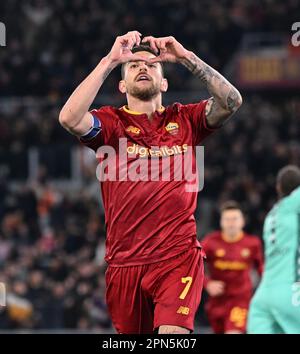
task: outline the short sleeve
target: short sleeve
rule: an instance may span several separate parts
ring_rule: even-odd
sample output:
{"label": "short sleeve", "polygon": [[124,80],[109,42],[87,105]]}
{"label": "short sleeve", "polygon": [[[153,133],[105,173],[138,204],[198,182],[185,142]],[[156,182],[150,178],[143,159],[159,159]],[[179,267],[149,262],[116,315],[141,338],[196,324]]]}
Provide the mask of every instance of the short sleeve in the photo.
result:
{"label": "short sleeve", "polygon": [[192,126],[193,142],[194,145],[197,145],[208,136],[212,133],[218,129],[219,128],[210,128],[207,124],[207,122],[205,112],[205,108],[208,101],[209,100],[203,100],[198,103],[192,104],[183,105],[185,112],[186,115],[190,121]]}
{"label": "short sleeve", "polygon": [[94,118],[99,120],[99,124],[101,128],[100,132],[92,138],[87,140],[85,139],[79,138],[80,142],[84,145],[96,151],[100,146],[105,145],[110,145],[110,141],[111,137],[116,129],[117,124],[116,119],[114,112],[114,108],[110,106],[104,106],[99,109],[94,109],[90,111]]}

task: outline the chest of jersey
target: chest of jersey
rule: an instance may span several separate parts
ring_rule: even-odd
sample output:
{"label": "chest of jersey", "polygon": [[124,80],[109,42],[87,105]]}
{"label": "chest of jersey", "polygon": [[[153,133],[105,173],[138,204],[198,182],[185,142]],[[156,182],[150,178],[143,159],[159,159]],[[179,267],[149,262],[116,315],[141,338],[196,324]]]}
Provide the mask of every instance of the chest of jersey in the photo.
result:
{"label": "chest of jersey", "polygon": [[151,120],[144,114],[135,116],[133,115],[122,115],[120,121],[119,134],[119,138],[122,137],[128,140],[129,146],[134,144],[148,148],[155,147],[173,147],[185,145],[191,145],[192,139],[191,141],[192,134],[190,125],[178,115],[162,114],[155,113]]}
{"label": "chest of jersey", "polygon": [[252,255],[252,251],[250,247],[246,244],[238,243],[228,243],[221,241],[215,245],[214,250],[211,255],[211,258],[214,268],[220,270],[232,270],[236,271],[240,270],[244,270],[248,268],[251,261]]}

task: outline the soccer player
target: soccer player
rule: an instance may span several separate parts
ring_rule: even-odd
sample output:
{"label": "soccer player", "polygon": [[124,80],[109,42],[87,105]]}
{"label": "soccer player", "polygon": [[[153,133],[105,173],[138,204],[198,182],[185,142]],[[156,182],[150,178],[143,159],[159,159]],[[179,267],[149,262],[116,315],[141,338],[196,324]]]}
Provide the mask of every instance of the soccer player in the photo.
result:
{"label": "soccer player", "polygon": [[265,220],[263,233],[265,260],[265,266],[261,282],[255,293],[254,297],[251,301],[247,328],[247,332],[251,334],[300,334],[300,169],[294,165],[289,165],[280,170],[277,176],[276,188],[279,199],[268,214]]}
{"label": "soccer player", "polygon": [[[120,158],[130,150],[130,157],[127,162],[128,170],[140,155],[149,159],[149,155],[157,154],[160,165],[166,156],[173,160],[175,154],[182,155],[188,146],[193,148],[223,124],[241,105],[242,99],[239,92],[220,74],[204,62],[192,52],[186,49],[173,37],[156,38],[151,36],[142,38],[138,31],[131,31],[124,35],[117,37],[110,51],[72,94],[60,112],[59,121],[70,132],[78,136],[83,144],[96,151],[103,145],[113,147]],[[197,240],[195,220],[193,215],[196,205],[197,192],[186,192],[186,181],[154,181],[109,180],[100,182],[105,210],[107,233],[105,258],[108,263],[106,275],[106,301],[115,328],[118,333],[188,333],[193,330],[195,313],[200,302],[203,279],[203,257],[200,244]],[[162,94],[167,91],[168,82],[164,75],[162,62],[170,62],[182,64],[206,86],[212,97],[194,104],[183,105],[176,103],[166,107],[162,106]],[[127,104],[121,108],[106,106],[88,111],[105,79],[120,63],[122,76],[119,85],[120,92],[126,96]],[[127,139],[127,151],[119,151],[119,141],[122,137]],[[136,151],[136,156],[132,156],[132,151]]]}
{"label": "soccer player", "polygon": [[246,332],[246,321],[249,304],[252,294],[252,285],[250,273],[253,268],[261,275],[263,266],[263,253],[260,239],[255,236],[247,234],[243,230],[245,222],[243,213],[238,203],[231,201],[227,201],[221,208],[221,220],[220,218],[221,231],[214,232],[206,236],[202,242],[202,245],[207,257],[207,274],[205,276],[204,286],[209,296],[205,306],[209,322],[213,330],[217,334],[241,334]]}

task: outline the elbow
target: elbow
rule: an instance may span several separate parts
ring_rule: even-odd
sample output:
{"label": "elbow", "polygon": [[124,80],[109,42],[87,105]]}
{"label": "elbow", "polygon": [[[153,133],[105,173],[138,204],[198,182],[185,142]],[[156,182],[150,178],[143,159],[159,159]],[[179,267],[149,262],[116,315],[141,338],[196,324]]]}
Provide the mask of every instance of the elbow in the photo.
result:
{"label": "elbow", "polygon": [[237,111],[241,106],[243,102],[242,96],[241,95],[239,91],[237,89],[236,91],[235,106],[235,111]]}
{"label": "elbow", "polygon": [[64,108],[60,111],[59,116],[59,122],[62,127],[69,130],[70,129],[71,129],[74,124],[74,122],[70,114],[65,111]]}
{"label": "elbow", "polygon": [[243,102],[243,101],[242,97],[238,90],[235,89],[231,91],[227,99],[227,108],[229,113],[235,113],[241,106]]}
{"label": "elbow", "polygon": [[85,131],[85,127],[83,123],[84,128],[82,128],[80,123],[81,123],[84,117],[85,116],[74,116],[71,111],[66,111],[64,108],[60,111],[59,116],[59,122],[62,127],[72,134],[76,135],[80,135],[82,134],[81,130],[84,129]]}
{"label": "elbow", "polygon": [[68,124],[68,120],[67,116],[63,111],[62,109],[59,114],[59,121],[60,125],[64,127],[65,128],[66,128]]}
{"label": "elbow", "polygon": [[238,110],[241,106],[243,102],[243,99],[240,93],[238,91],[238,95],[236,103],[237,108]]}

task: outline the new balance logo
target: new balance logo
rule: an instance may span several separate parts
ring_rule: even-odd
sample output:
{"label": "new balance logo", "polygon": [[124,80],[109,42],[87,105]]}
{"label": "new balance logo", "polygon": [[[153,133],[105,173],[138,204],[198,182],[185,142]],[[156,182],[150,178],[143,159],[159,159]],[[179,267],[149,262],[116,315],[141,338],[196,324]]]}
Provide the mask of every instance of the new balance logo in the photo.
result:
{"label": "new balance logo", "polygon": [[190,310],[188,307],[180,306],[177,311],[178,314],[188,315],[189,314],[189,310]]}

